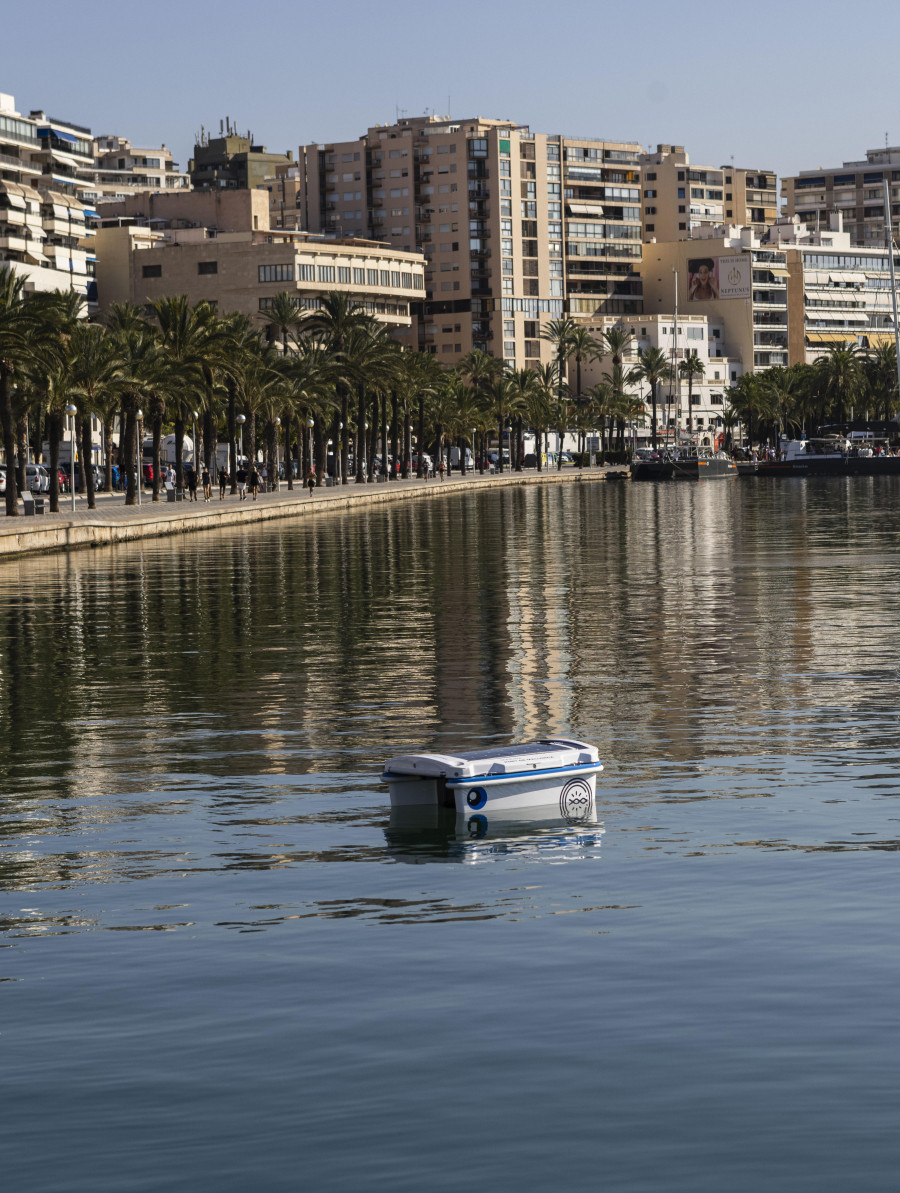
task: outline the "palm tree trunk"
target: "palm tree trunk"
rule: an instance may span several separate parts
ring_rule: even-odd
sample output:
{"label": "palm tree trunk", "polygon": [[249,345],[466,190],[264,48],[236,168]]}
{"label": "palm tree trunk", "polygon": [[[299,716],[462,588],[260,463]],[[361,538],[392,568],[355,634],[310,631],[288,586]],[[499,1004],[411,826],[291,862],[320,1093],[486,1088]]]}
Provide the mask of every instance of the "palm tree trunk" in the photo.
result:
{"label": "palm tree trunk", "polygon": [[286,407],[282,419],[285,430],[284,459],[285,473],[288,491],[293,491],[294,469],[294,457],[292,443],[294,426],[298,427],[298,449],[303,440],[302,429],[298,415]]}
{"label": "palm tree trunk", "polygon": [[231,486],[230,490],[232,496],[237,494],[237,483],[236,479],[237,463],[236,416],[236,400],[233,386],[229,383],[228,390],[227,417],[227,429],[229,449],[229,469]]}
{"label": "palm tree trunk", "polygon": [[417,452],[417,477],[421,479],[424,472],[424,465],[423,458],[425,445],[424,440],[425,433],[424,410],[424,395],[420,394],[418,402]]}
{"label": "palm tree trunk", "polygon": [[129,409],[124,421],[124,431],[120,426],[120,435],[119,458],[120,470],[124,467],[126,479],[126,505],[136,505],[136,490],[134,452],[134,446],[136,419],[133,410]]}
{"label": "palm tree trunk", "polygon": [[47,430],[49,454],[50,484],[49,495],[50,513],[59,513],[59,460],[61,429],[61,419],[58,413],[48,411],[47,420]]}
{"label": "palm tree trunk", "polygon": [[324,430],[321,420],[318,416],[314,416],[314,425],[313,429],[314,449],[316,467],[317,485],[321,487],[322,483],[326,464],[326,446]]}
{"label": "palm tree trunk", "polygon": [[15,444],[11,398],[11,376],[4,362],[0,359],[0,419],[5,457],[7,478],[5,502],[7,516],[18,516],[18,488],[14,465],[15,457]]}
{"label": "palm tree trunk", "polygon": [[504,420],[502,411],[498,411],[498,462],[497,471],[503,473],[503,432]]}
{"label": "palm tree trunk", "polygon": [[248,433],[248,449],[246,453],[248,460],[248,465],[251,472],[257,467],[257,453],[258,455],[256,420],[256,414],[254,410],[245,411],[247,421],[245,425]]}
{"label": "palm tree trunk", "polygon": [[382,391],[380,404],[381,410],[381,442],[382,474],[386,481],[391,473],[391,468],[388,458],[388,436],[387,413],[387,395],[386,391]]}
{"label": "palm tree trunk", "polygon": [[355,456],[355,483],[360,484],[365,482],[364,464],[366,455],[366,438],[365,434],[366,412],[366,391],[363,382],[358,383],[357,401],[357,418]]}
{"label": "palm tree trunk", "polygon": [[391,466],[388,472],[389,479],[393,481],[397,479],[397,475],[396,465],[399,458],[398,431],[398,397],[396,392],[392,392],[391,401],[390,444],[390,453],[392,460]]}
{"label": "palm tree trunk", "polygon": [[658,436],[657,407],[657,386],[655,382],[651,382],[651,406],[652,410],[651,421],[651,445],[654,450],[657,448]]}
{"label": "palm tree trunk", "polygon": [[409,407],[408,401],[405,401],[403,411],[403,466],[402,471],[403,479],[409,479],[412,451],[412,431]]}
{"label": "palm tree trunk", "polygon": [[103,439],[105,452],[104,465],[104,488],[107,493],[112,492],[112,469],[113,465],[112,454],[112,445],[114,418],[108,407],[103,419]]}
{"label": "palm tree trunk", "polygon": [[153,415],[151,426],[152,440],[152,455],[153,471],[152,498],[153,502],[158,502],[160,498],[161,463],[162,413],[158,412]]}
{"label": "palm tree trunk", "polygon": [[349,464],[349,437],[350,433],[349,422],[349,392],[346,385],[341,384],[340,388],[341,400],[341,409],[340,420],[343,424],[342,429],[338,428],[334,444],[339,447],[341,467],[341,478],[342,484],[349,484],[348,470]]}
{"label": "palm tree trunk", "polygon": [[25,467],[27,459],[27,417],[23,414],[16,420],[17,458],[16,470],[17,474],[17,482],[20,491],[24,492],[26,487],[25,478]]}
{"label": "palm tree trunk", "polygon": [[216,456],[215,448],[216,444],[215,425],[211,409],[207,408],[203,413],[203,442],[204,462],[206,469],[210,471],[212,480],[215,480],[213,462]]}
{"label": "palm tree trunk", "polygon": [[81,419],[81,475],[86,488],[88,509],[92,510],[96,508],[92,456],[91,427],[91,417],[88,415]]}
{"label": "palm tree trunk", "polygon": [[[185,434],[185,420],[180,411],[176,416],[174,423],[175,445],[175,453],[176,487],[183,492],[184,486],[183,449]],[[127,440],[129,447],[128,455],[131,455],[130,448],[131,438]],[[129,414],[129,423],[132,418]]]}

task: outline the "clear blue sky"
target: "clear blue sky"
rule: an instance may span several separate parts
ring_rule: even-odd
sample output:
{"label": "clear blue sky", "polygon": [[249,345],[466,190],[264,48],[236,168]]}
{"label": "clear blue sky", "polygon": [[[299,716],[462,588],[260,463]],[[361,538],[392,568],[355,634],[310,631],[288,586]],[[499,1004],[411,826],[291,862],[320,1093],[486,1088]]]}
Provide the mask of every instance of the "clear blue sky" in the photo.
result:
{"label": "clear blue sky", "polygon": [[85,6],[46,0],[6,6],[3,22],[4,53],[0,91],[14,94],[20,112],[34,108],[145,144],[167,144],[184,169],[200,124],[215,132],[226,115],[276,152],[314,141],[355,138],[371,124],[394,120],[398,108],[410,115],[431,111],[513,118],[539,131],[684,144],[696,162],[774,168],[781,174],[862,157],[867,148],[900,143],[900,104],[893,91],[900,10],[862,0],[849,6],[832,0],[709,4],[560,0],[556,3],[458,0],[435,15],[424,5],[342,1],[335,4],[258,5],[161,0],[147,5],[95,0]]}

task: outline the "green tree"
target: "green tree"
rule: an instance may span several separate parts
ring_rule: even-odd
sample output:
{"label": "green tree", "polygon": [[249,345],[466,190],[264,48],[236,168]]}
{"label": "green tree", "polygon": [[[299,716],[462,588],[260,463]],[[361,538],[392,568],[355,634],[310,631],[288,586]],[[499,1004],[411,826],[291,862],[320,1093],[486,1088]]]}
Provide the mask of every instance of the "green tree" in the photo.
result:
{"label": "green tree", "polygon": [[666,354],[659,348],[651,347],[639,353],[638,363],[629,371],[628,378],[632,385],[644,381],[649,385],[651,401],[651,444],[654,449],[658,446],[657,394],[659,385],[669,380],[671,376],[671,368]]}

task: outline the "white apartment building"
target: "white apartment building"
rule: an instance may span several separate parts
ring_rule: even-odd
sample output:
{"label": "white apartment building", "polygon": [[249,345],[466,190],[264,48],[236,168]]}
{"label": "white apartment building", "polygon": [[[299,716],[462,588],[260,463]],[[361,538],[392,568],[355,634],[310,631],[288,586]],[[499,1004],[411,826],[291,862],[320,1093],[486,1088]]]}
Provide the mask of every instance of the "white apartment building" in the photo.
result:
{"label": "white apartment building", "polygon": [[0,260],[25,279],[26,293],[73,290],[83,295],[87,304],[86,313],[96,305],[96,284],[94,280],[96,257],[88,246],[92,233],[86,226],[84,206],[69,195],[50,190],[37,190],[20,182],[0,181]]}
{"label": "white apartment building", "polygon": [[[659,429],[677,430],[681,438],[690,432],[703,444],[710,444],[722,428],[722,410],[728,403],[728,391],[745,369],[740,357],[731,353],[726,338],[724,321],[702,315],[679,313],[677,324],[673,313],[642,315],[633,320],[611,318],[581,321],[601,343],[603,333],[614,327],[629,333],[631,337],[622,361],[626,374],[638,363],[640,357],[649,347],[664,351],[671,364],[678,365],[688,356],[698,357],[704,364],[703,375],[689,383],[680,374],[677,382],[667,382],[659,387],[657,416]],[[586,362],[582,367],[582,389],[603,381],[613,366],[608,353],[602,360]],[[646,412],[644,428],[639,431],[639,438],[648,438],[650,426],[650,395],[647,383],[636,383],[631,388],[643,403]],[[574,371],[570,368],[570,384],[574,384]]]}
{"label": "white apartment building", "polygon": [[[844,228],[842,212],[830,212],[827,227],[811,228],[797,215],[784,218],[770,229],[767,240],[785,250],[788,275],[788,322],[790,363],[812,363],[833,345],[852,344],[866,349],[895,341],[889,255],[884,245],[857,246]],[[900,276],[900,257],[895,256],[895,270]]]}

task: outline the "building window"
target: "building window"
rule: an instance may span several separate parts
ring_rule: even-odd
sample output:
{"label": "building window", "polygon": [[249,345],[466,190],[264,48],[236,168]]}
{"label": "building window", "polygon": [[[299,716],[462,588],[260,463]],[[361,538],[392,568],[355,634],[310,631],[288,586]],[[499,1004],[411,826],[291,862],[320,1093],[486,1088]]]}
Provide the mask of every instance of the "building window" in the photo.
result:
{"label": "building window", "polygon": [[318,282],[333,283],[335,280],[335,266],[318,266]]}
{"label": "building window", "polygon": [[337,267],[337,279],[339,284],[350,284],[351,280],[351,271],[350,267]]}
{"label": "building window", "polygon": [[391,286],[394,288],[400,288],[401,282],[401,275],[399,271],[391,271]]}
{"label": "building window", "polygon": [[142,269],[142,278],[158,278],[162,276],[162,269],[161,264],[156,264],[154,265],[145,265]]}
{"label": "building window", "polygon": [[365,284],[365,273],[364,269],[354,267],[352,272],[353,274],[353,284],[360,285]]}
{"label": "building window", "polygon": [[376,286],[378,283],[378,271],[373,269],[367,269],[366,274],[366,284],[370,286]]}
{"label": "building window", "polygon": [[381,286],[388,287],[390,286],[390,271],[386,270],[379,270],[379,283]]}
{"label": "building window", "polygon": [[203,262],[198,262],[198,275],[206,275],[217,274],[217,261],[205,261]]}
{"label": "building window", "polygon": [[298,276],[300,281],[309,281],[311,282],[315,280],[315,267],[311,264],[300,264],[298,267]]}
{"label": "building window", "polygon": [[258,279],[260,283],[294,281],[294,268],[293,264],[283,264],[281,265],[262,265],[258,267]]}

